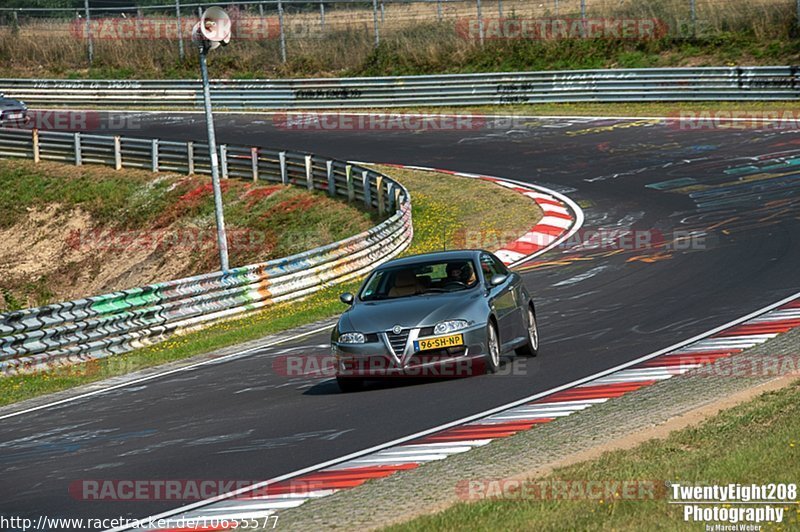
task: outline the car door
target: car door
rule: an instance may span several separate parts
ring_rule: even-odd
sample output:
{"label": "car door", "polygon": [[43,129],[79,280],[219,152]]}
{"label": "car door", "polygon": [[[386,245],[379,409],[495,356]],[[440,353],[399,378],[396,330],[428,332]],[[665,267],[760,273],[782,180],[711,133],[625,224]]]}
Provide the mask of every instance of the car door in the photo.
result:
{"label": "car door", "polygon": [[514,321],[516,304],[513,278],[509,275],[506,281],[496,286],[491,286],[489,282],[492,277],[499,274],[508,275],[508,273],[499,270],[492,256],[484,253],[480,256],[481,267],[488,292],[488,298],[489,306],[493,311],[498,323],[498,331],[503,350],[517,337],[516,328]]}
{"label": "car door", "polygon": [[526,314],[528,295],[521,277],[519,274],[508,269],[496,256],[489,254],[492,259],[496,269],[502,274],[508,275],[513,288],[514,308],[512,315],[510,316],[513,332],[509,339],[510,340],[514,338],[521,339],[527,336]]}

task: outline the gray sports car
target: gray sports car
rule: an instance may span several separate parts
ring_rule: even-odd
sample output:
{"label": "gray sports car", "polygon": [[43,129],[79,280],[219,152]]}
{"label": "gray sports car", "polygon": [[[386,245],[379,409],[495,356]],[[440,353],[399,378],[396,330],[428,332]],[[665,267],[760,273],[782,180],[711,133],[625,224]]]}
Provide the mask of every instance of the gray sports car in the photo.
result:
{"label": "gray sports car", "polygon": [[25,124],[29,120],[28,113],[28,109],[24,102],[6,97],[3,93],[0,93],[0,126],[7,125],[18,125]]}
{"label": "gray sports car", "polygon": [[499,259],[489,252],[481,250],[462,250],[417,255],[389,261],[373,271],[363,283],[357,295],[343,293],[340,301],[351,306],[342,315],[332,333],[332,351],[336,358],[338,385],[345,392],[358,390],[366,379],[399,376],[428,376],[439,377],[472,375],[478,372],[495,372],[499,367],[501,354],[513,350],[521,356],[536,356],[539,342],[534,304],[519,275],[508,270]]}

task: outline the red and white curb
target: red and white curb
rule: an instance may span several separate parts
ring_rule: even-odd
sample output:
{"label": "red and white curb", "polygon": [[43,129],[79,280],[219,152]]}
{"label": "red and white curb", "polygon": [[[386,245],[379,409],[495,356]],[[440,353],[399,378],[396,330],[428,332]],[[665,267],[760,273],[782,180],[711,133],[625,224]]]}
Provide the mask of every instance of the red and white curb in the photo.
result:
{"label": "red and white curb", "polygon": [[[508,266],[518,266],[550,250],[577,232],[583,224],[584,215],[581,209],[573,200],[562,194],[542,186],[493,176],[427,167],[386,163],[380,163],[384,166],[445,174],[488,181],[515,191],[533,200],[545,214],[528,232],[514,241],[506,244],[500,249],[494,251],[495,255]],[[356,162],[362,165],[375,163]]]}
{"label": "red and white curb", "polygon": [[512,182],[485,176],[481,176],[480,178],[511,189],[532,199],[542,210],[544,215],[533,228],[521,237],[494,252],[505,264],[510,265],[524,262],[551,248],[555,242],[575,225],[576,218],[564,202],[560,201],[553,193],[553,191],[543,192],[541,188],[535,191]]}
{"label": "red and white curb", "polygon": [[413,469],[425,463],[446,458],[555,420],[642,388],[687,372],[767,341],[800,326],[800,292],[783,300],[729,323],[678,344],[594,375],[514,402],[507,405],[322,464],[177,509],[142,521],[147,524],[150,519],[165,519],[166,526],[150,529],[184,530],[187,523],[206,524],[204,530],[222,530],[239,520],[265,518],[313,499],[358,486],[369,480],[390,476],[398,471]]}

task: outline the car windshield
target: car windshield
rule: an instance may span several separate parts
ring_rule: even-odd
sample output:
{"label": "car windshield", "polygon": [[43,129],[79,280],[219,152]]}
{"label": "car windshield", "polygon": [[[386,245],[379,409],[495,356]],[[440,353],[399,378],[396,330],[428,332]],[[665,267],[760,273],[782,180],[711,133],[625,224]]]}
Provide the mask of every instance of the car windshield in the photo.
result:
{"label": "car windshield", "polygon": [[475,266],[470,259],[454,259],[445,261],[435,261],[383,268],[375,271],[365,284],[359,297],[363,301],[390,299],[426,294],[445,293],[465,290],[475,287],[478,283]]}

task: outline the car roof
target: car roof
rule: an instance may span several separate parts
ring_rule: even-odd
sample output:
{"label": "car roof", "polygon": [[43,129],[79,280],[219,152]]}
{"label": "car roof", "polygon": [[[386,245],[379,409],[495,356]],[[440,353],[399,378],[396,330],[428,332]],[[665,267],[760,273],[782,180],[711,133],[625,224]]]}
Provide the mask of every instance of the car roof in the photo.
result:
{"label": "car roof", "polygon": [[480,250],[452,250],[448,251],[434,252],[414,255],[392,260],[387,262],[378,268],[379,269],[390,267],[408,265],[426,262],[452,260],[465,260],[477,258],[479,254],[486,251]]}

